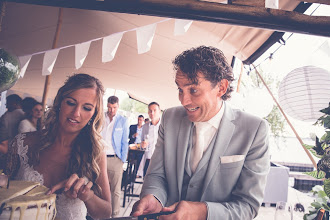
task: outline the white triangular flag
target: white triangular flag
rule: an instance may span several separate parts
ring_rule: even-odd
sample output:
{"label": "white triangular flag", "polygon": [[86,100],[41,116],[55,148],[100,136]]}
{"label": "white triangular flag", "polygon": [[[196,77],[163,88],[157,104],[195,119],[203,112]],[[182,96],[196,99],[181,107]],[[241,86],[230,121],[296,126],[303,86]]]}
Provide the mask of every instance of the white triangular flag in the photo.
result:
{"label": "white triangular flag", "polygon": [[141,27],[136,30],[137,36],[138,54],[141,54],[149,51],[151,48],[152,43],[157,25],[157,23],[153,24]]}
{"label": "white triangular flag", "polygon": [[28,66],[31,59],[32,55],[25,55],[27,56],[23,56],[19,57],[19,59],[21,66],[20,77],[23,78],[25,74],[27,67]]}
{"label": "white triangular flag", "polygon": [[75,65],[76,69],[79,69],[83,64],[88,53],[91,42],[91,41],[87,42],[86,42],[78,44],[75,45]]}
{"label": "white triangular flag", "polygon": [[175,19],[174,34],[175,36],[180,35],[182,35],[186,33],[191,25],[193,21],[191,20]]}
{"label": "white triangular flag", "polygon": [[122,38],[123,34],[123,32],[119,33],[117,33],[103,38],[102,53],[102,61],[103,63],[108,62],[113,60],[114,58],[120,42]]}
{"label": "white triangular flag", "polygon": [[43,76],[48,75],[50,75],[52,71],[58,55],[60,49],[55,49],[53,50],[52,50],[45,52],[43,63],[42,74]]}
{"label": "white triangular flag", "polygon": [[279,0],[265,0],[265,8],[279,9]]}

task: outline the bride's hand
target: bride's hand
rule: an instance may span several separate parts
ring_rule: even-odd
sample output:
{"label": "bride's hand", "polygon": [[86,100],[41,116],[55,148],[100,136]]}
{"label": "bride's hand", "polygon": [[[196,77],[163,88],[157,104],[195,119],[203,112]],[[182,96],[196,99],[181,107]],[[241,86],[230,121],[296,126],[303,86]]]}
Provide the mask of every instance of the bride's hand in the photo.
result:
{"label": "bride's hand", "polygon": [[93,187],[93,182],[89,181],[86,177],[81,177],[81,178],[76,174],[72,174],[69,178],[55,185],[49,190],[47,194],[51,194],[55,192],[60,189],[64,189],[64,194],[68,197],[73,199],[78,198],[83,201],[85,202],[90,199],[94,196],[94,194],[93,190],[91,190],[92,185]]}

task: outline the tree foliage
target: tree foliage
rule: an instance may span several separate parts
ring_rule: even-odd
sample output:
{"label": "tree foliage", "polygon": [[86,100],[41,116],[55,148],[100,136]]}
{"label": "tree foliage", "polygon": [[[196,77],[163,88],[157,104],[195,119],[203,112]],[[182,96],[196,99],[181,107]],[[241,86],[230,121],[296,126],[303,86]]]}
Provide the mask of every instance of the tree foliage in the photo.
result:
{"label": "tree foliage", "polygon": [[143,114],[148,112],[148,108],[146,104],[132,99],[131,98],[127,98],[123,100],[120,105],[120,109],[130,112],[137,112]]}
{"label": "tree foliage", "polygon": [[[276,105],[274,105],[272,110],[264,119],[268,121],[269,123],[272,134],[276,137],[282,136],[285,131],[285,120],[282,114],[279,109]],[[271,74],[267,73],[260,66],[257,70],[264,80],[267,85],[273,94],[278,90],[280,82]],[[255,71],[257,71],[255,70],[249,74],[254,88],[260,88],[264,87],[262,81]]]}

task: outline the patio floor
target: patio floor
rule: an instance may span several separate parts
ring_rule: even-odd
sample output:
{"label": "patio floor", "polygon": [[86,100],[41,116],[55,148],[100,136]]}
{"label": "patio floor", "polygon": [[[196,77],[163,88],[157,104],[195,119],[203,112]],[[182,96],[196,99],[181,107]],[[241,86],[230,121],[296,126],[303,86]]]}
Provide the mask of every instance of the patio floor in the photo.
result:
{"label": "patio floor", "polygon": [[[130,216],[132,209],[134,203],[140,199],[137,197],[132,197],[126,198],[125,207],[122,207],[124,194],[124,193],[123,189],[121,195],[121,199],[120,216],[123,217]],[[142,190],[142,184],[139,184],[135,183],[134,186],[134,194],[140,194],[141,188]],[[141,178],[136,178],[137,183],[138,182],[142,182],[144,180]]]}

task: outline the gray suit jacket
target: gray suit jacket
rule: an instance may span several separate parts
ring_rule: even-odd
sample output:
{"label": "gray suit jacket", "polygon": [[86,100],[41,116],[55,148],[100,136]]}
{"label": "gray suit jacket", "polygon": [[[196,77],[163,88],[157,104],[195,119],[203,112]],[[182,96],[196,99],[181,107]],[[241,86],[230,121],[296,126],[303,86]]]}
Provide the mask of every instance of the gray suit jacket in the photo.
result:
{"label": "gray suit jacket", "polygon": [[[200,193],[200,201],[206,202],[208,210],[208,219],[212,220],[223,219],[251,219],[255,217],[263,200],[264,190],[269,169],[270,164],[268,152],[268,127],[266,121],[238,110],[234,110],[225,104],[225,111],[219,127],[209,161],[204,164],[199,164],[194,175],[196,175],[203,165],[207,167],[205,174],[200,180],[200,184],[190,184],[189,188],[197,187],[196,191]],[[176,107],[164,111],[159,131],[159,135],[155,150],[145,179],[141,193],[141,198],[148,194],[152,194],[156,196],[164,206],[168,206],[181,200],[182,187],[184,172],[186,155],[188,151],[189,141],[193,122],[190,122],[183,107]]]}

